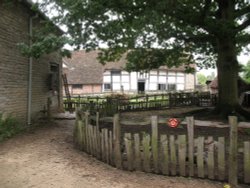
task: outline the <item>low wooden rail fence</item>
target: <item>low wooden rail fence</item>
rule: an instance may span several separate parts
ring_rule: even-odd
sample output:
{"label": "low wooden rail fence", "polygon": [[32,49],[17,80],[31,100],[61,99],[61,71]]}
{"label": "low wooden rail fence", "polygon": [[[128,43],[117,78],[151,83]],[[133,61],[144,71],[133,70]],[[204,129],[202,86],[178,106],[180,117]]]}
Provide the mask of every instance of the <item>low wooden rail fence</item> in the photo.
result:
{"label": "low wooden rail fence", "polygon": [[[237,118],[233,116],[229,117],[230,134],[230,138],[222,137],[215,138],[213,135],[205,137],[203,136],[194,137],[194,126],[196,126],[193,117],[186,117],[186,121],[187,134],[177,135],[179,134],[160,134],[158,131],[158,116],[151,116],[151,135],[142,132],[138,133],[122,132],[120,123],[119,114],[115,114],[113,118],[113,129],[104,128],[100,128],[99,121],[99,116],[97,112],[95,124],[90,124],[89,114],[78,110],[76,121],[74,135],[75,142],[81,150],[104,162],[121,169],[132,171],[136,170],[141,171],[173,176],[177,175],[187,177],[207,178],[212,180],[227,181],[233,186],[237,185],[238,179],[241,183],[250,184],[250,140],[242,143],[238,142],[237,135]],[[240,153],[238,147],[242,147]]]}
{"label": "low wooden rail fence", "polygon": [[95,111],[104,112],[108,113],[105,115],[111,115],[115,113],[123,111],[140,110],[158,109],[185,106],[211,106],[215,105],[216,101],[216,96],[209,93],[196,93],[170,93],[154,95],[149,95],[137,96],[129,98],[119,98],[89,97],[85,98],[78,97],[74,98],[70,101],[64,100],[64,106],[65,110],[70,111],[74,111],[78,107],[82,108],[82,109],[91,111],[91,109]]}

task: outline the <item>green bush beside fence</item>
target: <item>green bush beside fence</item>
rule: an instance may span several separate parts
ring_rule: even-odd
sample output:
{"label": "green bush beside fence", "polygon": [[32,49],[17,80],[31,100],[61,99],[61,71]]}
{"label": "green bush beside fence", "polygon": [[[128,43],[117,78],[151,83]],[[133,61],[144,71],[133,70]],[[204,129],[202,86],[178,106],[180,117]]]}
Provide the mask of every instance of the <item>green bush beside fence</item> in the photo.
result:
{"label": "green bush beside fence", "polygon": [[10,116],[4,117],[3,114],[0,114],[0,142],[8,138],[9,138],[23,130],[24,128],[14,117]]}

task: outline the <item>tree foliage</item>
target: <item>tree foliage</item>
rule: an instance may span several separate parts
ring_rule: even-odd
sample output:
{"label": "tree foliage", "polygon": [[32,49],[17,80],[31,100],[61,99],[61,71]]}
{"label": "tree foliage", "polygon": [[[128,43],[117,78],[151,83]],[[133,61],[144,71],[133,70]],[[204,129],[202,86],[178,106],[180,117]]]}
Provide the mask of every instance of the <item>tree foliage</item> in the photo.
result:
{"label": "tree foliage", "polygon": [[198,84],[205,85],[206,85],[206,83],[207,79],[205,75],[201,73],[197,73],[197,76]]}
{"label": "tree foliage", "polygon": [[248,83],[250,84],[250,61],[248,61],[248,63],[244,66],[242,68],[243,75],[243,79]]}
{"label": "tree foliage", "polygon": [[128,65],[128,69],[133,70],[146,70],[158,67],[162,65],[167,65],[168,67],[177,66],[184,64],[188,67],[195,62],[198,66],[208,68],[216,65],[218,69],[219,99],[219,105],[229,111],[233,111],[238,106],[237,85],[237,80],[239,67],[236,56],[250,43],[250,33],[246,31],[250,24],[250,0],[160,0],[158,1],[150,0],[45,0],[43,5],[50,3],[53,8],[59,13],[55,19],[66,26],[75,46],[79,48],[90,49],[94,49],[100,46],[100,44],[105,44],[108,48],[103,50],[100,54],[100,61],[103,63],[121,58],[123,53],[127,53]]}
{"label": "tree foliage", "polygon": [[[92,49],[98,47],[100,43],[105,44],[109,47],[108,52],[103,53],[102,62],[117,59],[123,53],[130,49],[134,56],[140,57],[138,62],[138,58],[128,58],[134,64],[130,66],[135,68],[141,63],[139,69],[155,67],[166,64],[170,66],[182,64],[181,57],[186,55],[189,62],[193,59],[194,55],[198,55],[196,58],[198,65],[204,67],[213,67],[217,57],[218,51],[218,47],[215,41],[224,36],[231,36],[236,44],[237,52],[240,52],[242,47],[246,46],[249,42],[250,34],[244,30],[250,25],[250,3],[246,0],[161,0],[156,2],[152,0],[79,0],[75,1],[63,0],[48,0],[44,3],[53,3],[61,15],[55,19],[61,18],[62,23],[66,25],[75,45],[87,49]],[[223,7],[230,7],[228,18],[223,18]],[[155,48],[162,49],[158,53]]]}

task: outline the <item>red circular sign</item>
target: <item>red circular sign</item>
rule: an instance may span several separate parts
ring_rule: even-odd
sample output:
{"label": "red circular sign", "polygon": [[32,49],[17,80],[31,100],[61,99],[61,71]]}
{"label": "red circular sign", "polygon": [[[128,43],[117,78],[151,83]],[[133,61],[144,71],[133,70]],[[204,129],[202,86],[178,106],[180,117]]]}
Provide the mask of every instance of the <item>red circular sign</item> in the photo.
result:
{"label": "red circular sign", "polygon": [[174,128],[176,128],[179,124],[179,123],[178,119],[174,118],[169,118],[171,119],[168,119],[167,123],[169,127]]}

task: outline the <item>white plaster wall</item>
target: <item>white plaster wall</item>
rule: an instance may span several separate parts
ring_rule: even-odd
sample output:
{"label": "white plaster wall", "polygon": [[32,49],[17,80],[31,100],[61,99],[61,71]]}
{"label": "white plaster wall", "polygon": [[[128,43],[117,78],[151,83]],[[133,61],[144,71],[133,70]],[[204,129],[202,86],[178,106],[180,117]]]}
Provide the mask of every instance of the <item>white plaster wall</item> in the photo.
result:
{"label": "white plaster wall", "polygon": [[130,79],[131,83],[130,81],[131,86],[131,90],[137,90],[137,73],[135,72],[131,72],[131,81]]}
{"label": "white plaster wall", "polygon": [[150,83],[149,86],[149,90],[157,90],[157,83]]}
{"label": "white plaster wall", "polygon": [[195,88],[194,84],[195,86],[195,75],[193,74],[186,74],[185,77],[186,82],[185,83],[185,89],[187,90],[194,89]]}
{"label": "white plaster wall", "polygon": [[104,75],[103,80],[104,83],[110,83],[111,82],[111,78],[110,75]]}
{"label": "white plaster wall", "polygon": [[176,83],[176,78],[172,76],[168,76],[168,83],[172,84]]}

